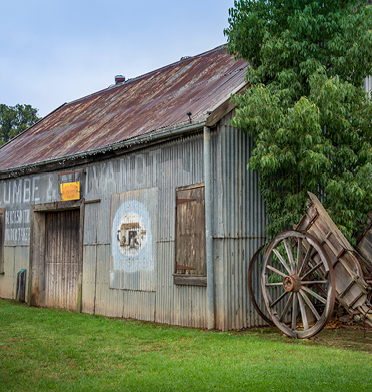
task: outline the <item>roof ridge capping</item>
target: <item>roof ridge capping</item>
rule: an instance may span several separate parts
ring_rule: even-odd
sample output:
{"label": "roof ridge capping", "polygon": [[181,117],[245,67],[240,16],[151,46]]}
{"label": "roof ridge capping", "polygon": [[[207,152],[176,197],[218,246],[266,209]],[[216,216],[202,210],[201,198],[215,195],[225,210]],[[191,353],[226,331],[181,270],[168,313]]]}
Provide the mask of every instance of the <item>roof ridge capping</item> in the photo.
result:
{"label": "roof ridge capping", "polygon": [[87,95],[65,103],[67,105],[73,104],[100,94],[103,92],[128,85],[128,84],[149,76],[158,72],[172,67],[181,62],[188,61],[205,56],[209,54],[227,47],[228,43],[226,43],[216,47],[212,49],[196,55],[183,57],[179,60],[143,74],[126,80],[124,82],[117,85],[111,85],[102,89]]}

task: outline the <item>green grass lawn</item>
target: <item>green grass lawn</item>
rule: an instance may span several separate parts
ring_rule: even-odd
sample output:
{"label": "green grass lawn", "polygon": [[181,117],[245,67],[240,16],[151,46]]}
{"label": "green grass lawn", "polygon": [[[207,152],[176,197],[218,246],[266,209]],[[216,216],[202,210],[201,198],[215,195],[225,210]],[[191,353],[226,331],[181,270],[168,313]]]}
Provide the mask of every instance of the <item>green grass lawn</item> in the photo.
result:
{"label": "green grass lawn", "polygon": [[[359,351],[366,346],[362,343],[356,348],[347,342],[329,347],[328,332],[331,341],[338,331],[326,332],[319,340],[297,341],[284,337],[275,329],[223,333],[175,327],[82,314],[71,313],[59,310],[30,308],[11,301],[0,300],[0,391],[199,391],[335,391],[372,391],[372,353]],[[364,342],[371,344],[369,332]],[[359,339],[364,339],[359,331]]]}

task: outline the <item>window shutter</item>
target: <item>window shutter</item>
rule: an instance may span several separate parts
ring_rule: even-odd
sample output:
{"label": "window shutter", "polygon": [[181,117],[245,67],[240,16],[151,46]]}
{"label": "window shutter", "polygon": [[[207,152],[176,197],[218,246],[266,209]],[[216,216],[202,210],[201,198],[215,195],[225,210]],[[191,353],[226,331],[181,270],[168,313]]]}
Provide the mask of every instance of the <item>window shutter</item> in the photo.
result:
{"label": "window shutter", "polygon": [[204,184],[198,184],[187,187],[176,188],[176,235],[175,276],[175,284],[182,284],[206,285],[206,260],[205,237],[205,207]]}

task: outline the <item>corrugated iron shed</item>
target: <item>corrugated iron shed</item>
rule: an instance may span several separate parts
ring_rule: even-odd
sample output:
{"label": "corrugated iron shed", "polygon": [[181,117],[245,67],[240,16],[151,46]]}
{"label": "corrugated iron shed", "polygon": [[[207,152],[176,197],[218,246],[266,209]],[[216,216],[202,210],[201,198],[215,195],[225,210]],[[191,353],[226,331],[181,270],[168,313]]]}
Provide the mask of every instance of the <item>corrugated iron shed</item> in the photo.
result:
{"label": "corrugated iron shed", "polygon": [[193,123],[205,121],[211,112],[229,100],[231,92],[245,85],[244,78],[248,64],[242,60],[235,61],[221,46],[197,56],[187,58],[144,75],[113,86],[72,102],[63,105],[0,149],[0,171],[61,159],[66,157],[97,150],[146,135],[150,135],[159,130],[180,126],[189,122],[188,112],[192,113],[191,118]]}

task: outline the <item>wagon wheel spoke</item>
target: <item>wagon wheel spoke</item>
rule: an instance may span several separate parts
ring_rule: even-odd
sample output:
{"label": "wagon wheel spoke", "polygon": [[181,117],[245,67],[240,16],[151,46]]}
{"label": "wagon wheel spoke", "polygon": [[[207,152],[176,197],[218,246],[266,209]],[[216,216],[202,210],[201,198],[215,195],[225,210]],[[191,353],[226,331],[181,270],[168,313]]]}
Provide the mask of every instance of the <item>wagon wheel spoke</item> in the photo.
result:
{"label": "wagon wheel spoke", "polygon": [[289,274],[291,273],[291,271],[289,267],[282,256],[277,249],[273,249],[274,254],[275,254]]}
{"label": "wagon wheel spoke", "polygon": [[314,297],[323,303],[326,304],[327,301],[326,298],[321,297],[321,296],[312,290],[305,286],[303,286],[302,289],[307,292]]}
{"label": "wagon wheel spoke", "polygon": [[310,245],[306,253],[305,258],[302,263],[301,266],[298,271],[298,275],[301,276],[303,272],[304,267],[306,266],[308,262],[313,251],[313,247]]}
{"label": "wagon wheel spoke", "polygon": [[322,329],[332,313],[335,295],[335,282],[333,268],[323,247],[313,236],[305,232],[293,231],[288,231],[280,234],[272,240],[266,251],[261,274],[261,291],[267,311],[275,325],[290,337],[299,338],[307,338],[313,336]]}
{"label": "wagon wheel spoke", "polygon": [[[327,291],[324,287],[324,283],[323,285],[321,284],[317,284],[315,287],[321,296],[322,294],[325,299],[327,296]],[[316,283],[322,283],[322,281],[318,282]]]}
{"label": "wagon wheel spoke", "polygon": [[271,304],[271,307],[273,307],[283,299],[288,293],[289,292],[285,291]]}
{"label": "wagon wheel spoke", "polygon": [[295,267],[294,260],[292,252],[288,239],[285,239],[283,240],[286,251],[290,265],[291,274],[295,272]]}
{"label": "wagon wheel spoke", "polygon": [[293,296],[292,307],[292,330],[296,330],[297,319],[298,307],[297,309],[298,299],[296,294],[295,292]]}
{"label": "wagon wheel spoke", "polygon": [[323,263],[322,261],[320,262],[313,267],[308,271],[301,277],[301,280],[303,280],[310,275],[324,264]]}
{"label": "wagon wheel spoke", "polygon": [[307,317],[304,305],[302,298],[299,293],[296,293],[300,307],[300,309],[303,325],[306,332],[309,329]]}
{"label": "wagon wheel spoke", "polygon": [[297,273],[299,271],[301,267],[303,262],[302,251],[303,247],[302,246],[302,239],[299,238],[298,240],[297,249],[297,262],[296,269]]}
{"label": "wagon wheel spoke", "polygon": [[267,268],[281,276],[285,277],[288,276],[284,273],[280,271],[274,267],[273,267],[269,265],[268,264]]}
{"label": "wagon wheel spoke", "polygon": [[315,316],[318,321],[320,318],[320,316],[316,309],[310,300],[301,288],[299,291],[299,292],[302,297],[306,303],[309,308]]}
{"label": "wagon wheel spoke", "polygon": [[290,306],[292,302],[293,297],[293,293],[290,293],[290,297],[289,297],[285,306],[279,318],[279,321],[282,322],[285,315],[287,313]]}

